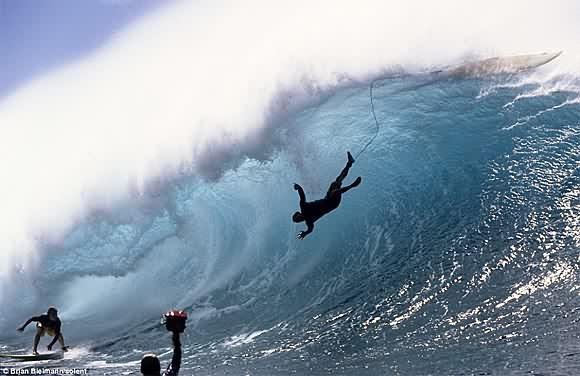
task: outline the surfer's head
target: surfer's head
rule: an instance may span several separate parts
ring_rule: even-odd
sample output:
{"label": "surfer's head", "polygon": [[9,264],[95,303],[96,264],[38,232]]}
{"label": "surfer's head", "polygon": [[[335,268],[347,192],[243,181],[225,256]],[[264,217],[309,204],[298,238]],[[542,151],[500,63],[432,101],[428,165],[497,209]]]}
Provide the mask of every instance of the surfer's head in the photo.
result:
{"label": "surfer's head", "polygon": [[58,311],[57,310],[55,307],[49,307],[47,311],[47,316],[48,314],[49,318],[53,319],[57,318]]}
{"label": "surfer's head", "polygon": [[141,365],[140,369],[142,374],[146,376],[160,376],[161,368],[159,360],[155,354],[150,353],[144,355],[141,361]]}
{"label": "surfer's head", "polygon": [[295,223],[299,223],[304,221],[305,219],[302,213],[300,212],[295,212],[292,217],[292,218]]}

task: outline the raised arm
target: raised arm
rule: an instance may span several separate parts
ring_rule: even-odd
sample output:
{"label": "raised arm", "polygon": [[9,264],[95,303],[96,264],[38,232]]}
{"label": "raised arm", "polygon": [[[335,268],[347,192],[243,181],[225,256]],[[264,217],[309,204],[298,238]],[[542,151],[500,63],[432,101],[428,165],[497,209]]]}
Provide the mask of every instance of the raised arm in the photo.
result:
{"label": "raised arm", "polygon": [[303,239],[309,234],[313,231],[314,227],[314,223],[309,221],[306,222],[307,226],[307,230],[306,231],[302,231],[298,233],[297,238],[301,240]]}
{"label": "raised arm", "polygon": [[180,369],[182,356],[182,352],[180,340],[180,336],[178,332],[173,332],[173,336],[172,338],[174,349],[172,360],[171,364],[168,367],[164,374],[166,376],[177,376]]}

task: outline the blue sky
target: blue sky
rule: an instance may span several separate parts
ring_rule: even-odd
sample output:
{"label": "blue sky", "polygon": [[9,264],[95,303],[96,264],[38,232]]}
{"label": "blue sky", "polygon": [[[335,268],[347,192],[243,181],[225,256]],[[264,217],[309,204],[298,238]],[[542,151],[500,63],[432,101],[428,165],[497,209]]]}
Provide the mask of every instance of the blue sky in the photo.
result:
{"label": "blue sky", "polygon": [[112,35],[136,18],[152,10],[163,2],[152,0],[96,0],[92,1],[66,0],[0,0],[0,97],[5,95],[30,79],[60,65],[80,57],[98,47]]}

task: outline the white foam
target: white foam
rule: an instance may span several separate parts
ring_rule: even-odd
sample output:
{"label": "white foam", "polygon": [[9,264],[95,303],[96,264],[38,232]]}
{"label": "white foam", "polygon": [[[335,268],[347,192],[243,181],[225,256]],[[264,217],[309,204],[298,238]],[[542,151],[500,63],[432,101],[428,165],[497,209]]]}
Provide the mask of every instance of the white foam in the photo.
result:
{"label": "white foam", "polygon": [[[521,1],[491,1],[475,3],[455,0],[429,3],[416,0],[394,4],[378,0],[344,3],[327,0],[313,2],[301,0],[283,4],[257,0],[244,1],[178,1],[138,21],[85,59],[57,69],[25,85],[0,102],[0,166],[3,176],[0,188],[0,292],[17,269],[26,275],[39,259],[36,252],[47,241],[56,241],[91,209],[110,206],[121,200],[143,194],[146,184],[162,176],[213,170],[222,163],[248,154],[258,155],[268,141],[266,127],[271,125],[271,109],[292,108],[350,80],[363,80],[389,67],[403,66],[410,70],[456,62],[468,54],[495,55],[565,50],[564,70],[578,71],[577,16],[580,5],[572,0],[555,1],[548,6]],[[537,27],[549,20],[551,27]]]}

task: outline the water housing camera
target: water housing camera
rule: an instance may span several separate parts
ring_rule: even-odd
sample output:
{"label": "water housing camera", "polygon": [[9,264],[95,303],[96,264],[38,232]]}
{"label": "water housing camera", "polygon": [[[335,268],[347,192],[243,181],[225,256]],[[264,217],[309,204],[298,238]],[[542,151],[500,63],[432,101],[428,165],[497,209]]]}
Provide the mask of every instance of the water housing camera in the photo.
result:
{"label": "water housing camera", "polygon": [[183,333],[186,327],[187,313],[181,310],[170,310],[163,315],[164,323],[167,330],[173,332]]}

